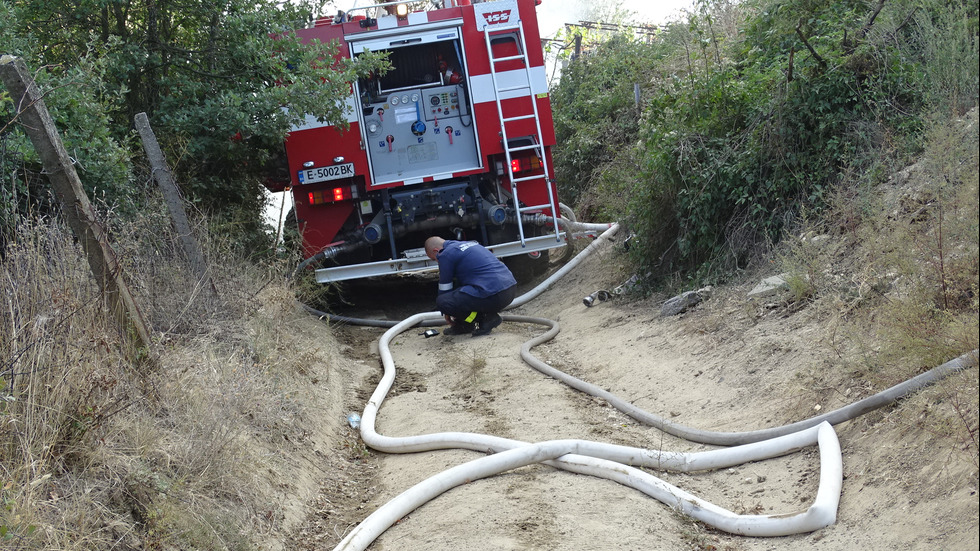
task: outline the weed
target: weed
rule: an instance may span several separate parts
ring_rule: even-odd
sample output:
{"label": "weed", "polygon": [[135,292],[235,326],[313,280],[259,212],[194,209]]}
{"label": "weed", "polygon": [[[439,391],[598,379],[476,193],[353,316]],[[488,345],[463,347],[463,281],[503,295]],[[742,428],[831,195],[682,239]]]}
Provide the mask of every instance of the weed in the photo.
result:
{"label": "weed", "polygon": [[485,353],[487,351],[479,351],[474,349],[472,352],[472,356],[469,365],[470,369],[474,372],[478,372],[483,370],[487,365],[487,359]]}
{"label": "weed", "polygon": [[887,356],[911,356],[919,366],[935,365],[978,347],[978,278],[980,274],[980,220],[977,203],[979,159],[978,154],[977,116],[975,110],[971,120],[936,125],[930,135],[921,181],[902,195],[895,227],[890,234],[891,238],[909,245],[894,248],[889,258],[902,280],[901,286],[890,294],[882,334]]}
{"label": "weed", "polygon": [[679,521],[684,525],[680,532],[682,540],[690,551],[733,551],[734,547],[725,543],[711,530],[699,522],[678,515]]}
{"label": "weed", "polygon": [[[127,225],[115,232],[136,296],[166,351],[156,372],[138,371],[125,358],[119,340],[80,254],[67,231],[49,220],[23,221],[6,235],[0,277],[4,306],[0,310],[0,502],[0,547],[14,549],[105,549],[113,546],[152,549],[255,549],[273,522],[252,515],[266,503],[261,488],[280,486],[265,481],[277,476],[283,442],[303,439],[304,405],[296,398],[325,360],[318,347],[296,346],[296,312],[287,298],[290,290],[269,285],[269,274],[224,253],[207,253],[227,263],[212,271],[228,275],[219,282],[220,301],[209,300],[180,269],[180,252],[168,243],[169,221],[149,211],[144,224]],[[207,249],[222,244],[202,238]]]}

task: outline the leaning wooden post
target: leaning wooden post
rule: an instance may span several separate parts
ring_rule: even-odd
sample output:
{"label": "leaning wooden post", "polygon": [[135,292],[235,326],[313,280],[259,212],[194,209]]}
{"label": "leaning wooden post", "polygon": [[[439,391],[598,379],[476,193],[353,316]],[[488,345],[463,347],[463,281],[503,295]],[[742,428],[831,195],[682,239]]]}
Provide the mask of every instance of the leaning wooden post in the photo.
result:
{"label": "leaning wooden post", "polygon": [[141,137],[154,177],[167,205],[172,220],[192,270],[200,283],[204,285],[212,297],[217,297],[217,290],[211,278],[208,274],[207,264],[194,237],[177,187],[173,179],[172,174],[145,113],[138,113],[134,120],[135,126]]}
{"label": "leaning wooden post", "polygon": [[119,326],[126,342],[127,353],[132,360],[152,360],[151,341],[145,320],[123,278],[120,264],[85,192],[70,158],[59,136],[55,125],[43,102],[41,94],[22,59],[4,54],[0,59],[0,76],[15,102],[15,119],[22,127],[34,146],[70,227],[85,251],[90,267]]}

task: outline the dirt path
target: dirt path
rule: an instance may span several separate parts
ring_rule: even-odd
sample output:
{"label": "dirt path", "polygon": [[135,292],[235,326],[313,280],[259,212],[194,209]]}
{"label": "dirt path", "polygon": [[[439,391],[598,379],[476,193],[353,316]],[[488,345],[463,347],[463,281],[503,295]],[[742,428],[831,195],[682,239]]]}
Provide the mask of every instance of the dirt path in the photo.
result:
{"label": "dirt path", "polygon": [[[781,538],[745,538],[712,531],[636,491],[610,482],[536,465],[454,489],[405,517],[373,543],[372,550],[493,549],[605,550],[694,549],[764,550],[797,547],[838,551],[854,549],[975,549],[978,542],[976,464],[953,452],[935,454],[907,424],[901,408],[924,407],[927,396],[837,427],[844,453],[845,482],[837,524],[815,533]],[[775,426],[841,406],[867,394],[869,389],[848,386],[840,366],[826,322],[810,311],[760,310],[745,301],[746,286],[723,289],[696,310],[674,318],[659,318],[660,297],[632,303],[617,299],[586,308],[580,299],[591,292],[622,283],[613,249],[605,249],[547,293],[513,313],[557,319],[563,329],[556,339],[535,349],[537,356],[555,367],[603,387],[646,410],[695,428],[737,431]],[[543,331],[537,326],[507,322],[487,338],[441,337],[425,339],[412,329],[394,340],[391,348],[398,371],[394,389],[381,409],[377,429],[382,435],[401,436],[441,431],[473,431],[530,441],[577,438],[678,451],[700,451],[709,447],[679,440],[640,424],[598,400],[574,391],[528,367],[519,357],[520,344]],[[715,472],[686,475],[654,473],[672,484],[737,513],[792,514],[806,508],[814,498],[820,472],[816,448],[783,457]],[[342,515],[355,522],[418,481],[480,455],[457,450],[406,455],[354,454],[371,465],[352,476],[363,477],[364,492],[349,497],[356,513]],[[370,345],[383,331],[349,326],[338,330],[354,355],[361,357],[359,399],[365,401],[381,373]],[[340,538],[325,537],[309,549],[331,549]]]}

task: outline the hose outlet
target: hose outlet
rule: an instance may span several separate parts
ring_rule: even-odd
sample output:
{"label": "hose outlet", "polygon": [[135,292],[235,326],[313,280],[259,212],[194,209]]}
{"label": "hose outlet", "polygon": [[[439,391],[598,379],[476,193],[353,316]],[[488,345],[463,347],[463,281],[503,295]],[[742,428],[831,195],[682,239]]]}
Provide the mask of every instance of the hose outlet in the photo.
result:
{"label": "hose outlet", "polygon": [[371,223],[364,228],[363,233],[364,238],[368,243],[375,244],[379,242],[383,236],[383,231],[381,227],[377,224]]}
{"label": "hose outlet", "polygon": [[489,208],[487,212],[488,218],[490,222],[498,226],[503,225],[507,218],[507,213],[505,207],[500,205],[496,205]]}

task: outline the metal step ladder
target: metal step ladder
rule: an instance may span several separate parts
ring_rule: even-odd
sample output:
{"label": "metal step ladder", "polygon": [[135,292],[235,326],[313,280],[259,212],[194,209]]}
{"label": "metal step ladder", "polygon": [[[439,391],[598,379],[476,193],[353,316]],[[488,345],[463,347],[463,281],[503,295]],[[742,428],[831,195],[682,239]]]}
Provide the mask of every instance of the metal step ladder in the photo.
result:
{"label": "metal step ladder", "polygon": [[[517,225],[522,247],[527,245],[522,218],[523,213],[545,209],[550,209],[556,220],[560,216],[556,209],[553,190],[548,177],[549,171],[548,162],[544,151],[540,118],[536,99],[532,89],[530,68],[527,56],[526,39],[519,20],[515,25],[502,26],[498,25],[485,27],[484,32],[487,51],[489,56],[494,95],[501,127],[501,135],[506,161],[505,170],[510,177],[512,195],[517,213]],[[540,159],[543,172],[541,175],[513,178],[512,167],[513,154],[533,149]],[[504,117],[502,105],[502,94],[525,90],[531,102],[531,112],[508,117]],[[549,204],[521,206],[518,193],[518,183],[532,185],[535,181],[546,188]],[[508,128],[511,123],[534,119],[536,134],[530,137],[534,143],[530,145],[511,146]],[[522,74],[524,81],[506,86],[501,85],[496,64],[520,59],[523,66]],[[494,57],[492,42],[493,37],[503,36],[510,32],[515,32],[519,38],[519,54],[500,57]],[[553,223],[556,242],[561,241],[558,224]]]}

